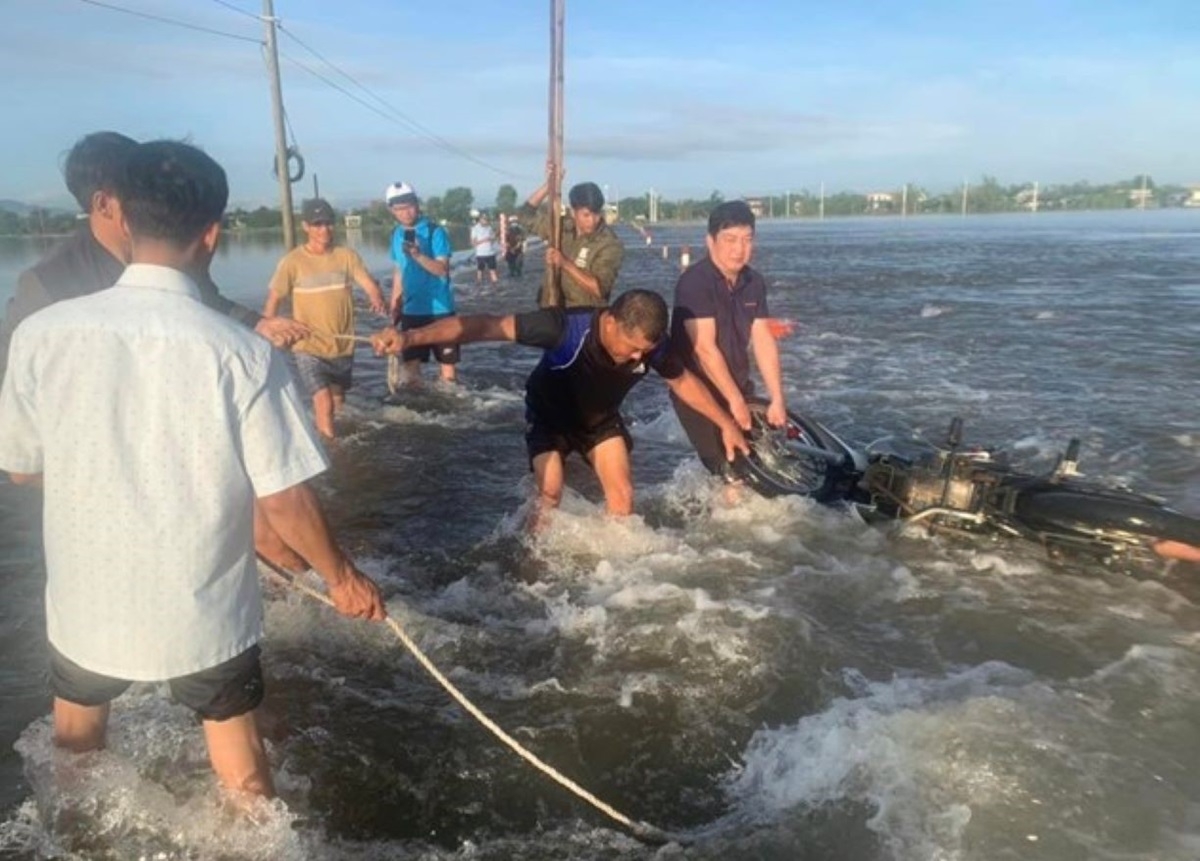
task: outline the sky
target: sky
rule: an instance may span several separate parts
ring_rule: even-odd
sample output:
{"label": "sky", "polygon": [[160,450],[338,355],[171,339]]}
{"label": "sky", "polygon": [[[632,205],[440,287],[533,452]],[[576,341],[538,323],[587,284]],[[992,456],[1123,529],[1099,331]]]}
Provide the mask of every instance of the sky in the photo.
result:
{"label": "sky", "polygon": [[[1005,184],[1121,180],[1147,172],[1158,183],[1200,184],[1200,3],[1195,0],[740,0],[565,0],[565,183],[591,180],[623,199],[652,189],[669,198],[797,192],[894,190],[909,182],[936,194],[991,174]],[[294,187],[296,199],[312,195],[314,173],[323,196],[344,207],[379,198],[390,182],[407,181],[426,197],[458,185],[472,188],[477,205],[490,205],[505,182],[524,196],[543,179],[548,140],[550,9],[549,0],[276,0],[284,108],[309,174]],[[60,171],[62,155],[84,133],[109,128],[140,138],[187,138],[213,155],[229,172],[232,206],[278,205],[279,191],[272,174],[275,138],[258,0],[0,0],[0,117],[0,198],[68,207]],[[128,14],[112,6],[182,23],[190,28]]]}

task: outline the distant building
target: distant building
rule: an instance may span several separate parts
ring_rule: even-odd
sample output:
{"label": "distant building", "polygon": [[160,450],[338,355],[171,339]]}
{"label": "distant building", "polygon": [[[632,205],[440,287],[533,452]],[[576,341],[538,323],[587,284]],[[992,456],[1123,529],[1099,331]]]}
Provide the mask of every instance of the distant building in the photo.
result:
{"label": "distant building", "polygon": [[1200,185],[1188,186],[1188,195],[1181,204],[1185,207],[1194,208],[1200,208]]}
{"label": "distant building", "polygon": [[868,212],[888,211],[892,209],[895,201],[895,195],[887,192],[872,192],[865,195]]}
{"label": "distant building", "polygon": [[759,218],[763,217],[766,212],[765,204],[762,198],[756,197],[746,197],[745,202],[755,217]]}
{"label": "distant building", "polygon": [[346,229],[361,229],[362,225],[362,216],[359,214],[346,214],[344,217],[344,225]]}
{"label": "distant building", "polygon": [[1142,209],[1155,205],[1154,192],[1152,189],[1142,188],[1132,189],[1128,192],[1130,202],[1133,207]]}

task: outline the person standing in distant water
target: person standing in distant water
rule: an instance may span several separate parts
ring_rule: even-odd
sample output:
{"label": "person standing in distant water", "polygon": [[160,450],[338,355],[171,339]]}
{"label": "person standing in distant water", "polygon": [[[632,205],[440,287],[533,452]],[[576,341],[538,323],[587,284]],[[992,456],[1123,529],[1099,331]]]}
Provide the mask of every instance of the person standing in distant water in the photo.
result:
{"label": "person standing in distant water", "polygon": [[470,237],[476,260],[476,281],[477,285],[482,283],[483,272],[488,272],[490,281],[493,285],[498,282],[497,263],[497,255],[498,245],[495,230],[491,225],[489,216],[485,213],[481,213],[478,218],[477,223],[471,228]]}
{"label": "person standing in distant water", "polygon": [[[129,239],[122,221],[121,205],[114,191],[117,177],[125,158],[138,144],[133,139],[113,131],[102,131],[89,134],[78,140],[67,155],[63,168],[65,183],[87,218],[86,223],[68,238],[59,243],[35,265],[20,274],[15,292],[8,302],[6,317],[0,327],[0,379],[5,371],[10,336],[20,322],[38,310],[58,301],[91,294],[112,286],[117,281],[129,260]],[[286,347],[306,334],[306,327],[285,318],[266,318],[222,296],[207,271],[200,274],[198,284],[204,304],[255,330],[277,346]]]}
{"label": "person standing in distant water", "polygon": [[[402,331],[423,326],[456,313],[450,274],[451,244],[446,230],[421,213],[418,196],[411,185],[398,181],[387,188],[384,199],[397,223],[392,235],[391,252],[394,268],[390,309],[393,321]],[[435,345],[405,350],[402,355],[403,371],[399,384],[416,386],[420,381],[420,364],[428,362],[431,353],[439,364],[441,381],[455,383],[460,353],[458,345]]]}
{"label": "person standing in distant water", "polygon": [[334,245],[334,210],[325,199],[315,198],[305,202],[302,209],[302,227],[307,241],[283,257],[273,275],[263,313],[274,316],[281,302],[291,299],[293,317],[310,328],[310,335],[293,346],[298,377],[312,399],[316,427],[323,437],[331,441],[335,436],[334,419],[342,410],[345,393],[352,385],[354,346],[354,309],[352,284],[356,282],[367,295],[372,311],[383,316],[386,312],[382,293],[355,250]]}
{"label": "person standing in distant water", "polygon": [[520,212],[525,218],[535,218],[531,231],[547,241],[546,266],[561,267],[564,307],[602,307],[608,304],[616,283],[624,253],[623,244],[604,220],[604,195],[594,182],[579,183],[570,189],[568,196],[571,215],[562,222],[561,249],[554,248],[550,234],[551,220],[548,206],[541,206],[549,194],[549,180],[531,194]]}
{"label": "person standing in distant water", "polygon": [[[770,323],[765,279],[749,265],[753,251],[756,217],[744,201],[729,201],[716,206],[709,216],[706,244],[708,256],[684,270],[675,287],[672,321],[672,343],[687,367],[700,377],[741,428],[749,430],[751,423],[747,399],[754,391],[750,373],[751,350],[769,396],[768,423],[781,427],[787,420],[778,347]],[[672,403],[687,435],[705,466],[716,475],[726,470],[719,430],[710,420],[673,396]]]}
{"label": "person standing in distant water", "polygon": [[516,215],[509,217],[504,237],[505,253],[505,259],[509,278],[519,277],[523,274],[524,248],[526,236],[524,229],[521,225]]}
{"label": "person standing in distant water", "polygon": [[130,264],[111,288],[49,307],[25,320],[12,335],[12,365],[0,391],[0,466],[16,484],[43,486],[47,635],[49,640],[54,744],[76,754],[104,748],[111,703],[136,681],[168,683],[173,697],[200,716],[213,769],[224,788],[269,797],[275,790],[256,714],[265,692],[257,642],[262,638],[263,606],[252,541],[251,510],[257,500],[279,535],[308,559],[327,583],[333,604],[345,616],[380,620],[387,616],[381,593],[337,547],[307,480],[328,466],[282,357],[270,344],[203,305],[196,277],[206,272],[216,248],[229,189],[224,171],[211,157],[184,143],[161,141],[137,145],[127,156],[116,189],[130,236]]}

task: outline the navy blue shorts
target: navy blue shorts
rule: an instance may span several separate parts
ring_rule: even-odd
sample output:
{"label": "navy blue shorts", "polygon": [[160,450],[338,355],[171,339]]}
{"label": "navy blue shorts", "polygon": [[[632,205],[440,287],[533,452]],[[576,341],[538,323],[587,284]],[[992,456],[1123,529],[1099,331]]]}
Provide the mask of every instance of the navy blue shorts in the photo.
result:
{"label": "navy blue shorts", "polygon": [[[460,349],[458,345],[436,345],[420,347],[407,348],[402,351],[402,359],[406,362],[417,361],[425,363],[429,361],[431,355],[439,364],[448,365],[456,365],[460,359]],[[456,315],[452,314],[432,315],[415,315],[401,314],[399,321],[400,332],[423,327],[441,319]]]}
{"label": "navy blue shorts", "polygon": [[[259,646],[255,645],[228,661],[195,673],[167,680],[173,699],[197,713],[205,720],[220,721],[246,714],[256,708],[263,701],[264,689]],[[51,646],[50,687],[53,694],[60,699],[82,706],[99,706],[114,700],[132,685],[132,681],[113,678],[92,672],[72,662]]]}
{"label": "navy blue shorts", "polygon": [[322,389],[336,386],[345,391],[352,387],[353,356],[333,358],[323,358],[300,352],[294,352],[293,354],[298,380],[310,397]]}

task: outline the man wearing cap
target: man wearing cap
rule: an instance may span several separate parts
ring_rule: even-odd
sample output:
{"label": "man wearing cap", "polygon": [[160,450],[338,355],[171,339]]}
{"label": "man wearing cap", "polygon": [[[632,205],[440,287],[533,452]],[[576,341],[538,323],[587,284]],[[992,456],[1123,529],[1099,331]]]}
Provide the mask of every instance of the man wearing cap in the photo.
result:
{"label": "man wearing cap", "polygon": [[478,216],[477,223],[471,228],[470,238],[475,254],[477,270],[476,275],[477,285],[482,283],[483,272],[488,271],[490,282],[494,284],[498,282],[497,263],[497,236],[487,213],[482,213]]}
{"label": "man wearing cap", "polygon": [[603,212],[605,200],[600,188],[593,182],[580,183],[571,188],[568,197],[571,214],[562,224],[561,248],[554,247],[550,229],[551,224],[549,208],[541,206],[549,194],[549,180],[531,194],[521,211],[522,216],[535,218],[531,231],[547,241],[546,266],[560,267],[563,275],[562,290],[565,307],[602,307],[607,305],[614,288],[623,258],[623,244],[604,220]]}
{"label": "man wearing cap", "polygon": [[[418,195],[409,183],[395,182],[386,189],[385,200],[397,224],[391,240],[391,255],[394,265],[390,310],[394,321],[402,331],[423,326],[456,313],[450,277],[451,246],[447,232],[421,212]],[[428,362],[431,354],[439,364],[442,382],[455,383],[460,351],[457,345],[435,345],[405,349],[401,356],[403,364],[402,384],[415,385],[420,381],[419,364]]]}
{"label": "man wearing cap", "polygon": [[352,249],[334,246],[334,212],[329,203],[320,197],[305,201],[302,210],[302,225],[307,241],[281,258],[271,282],[263,314],[273,315],[281,302],[291,298],[293,318],[308,325],[311,333],[293,347],[299,380],[312,398],[315,423],[323,438],[334,439],[334,417],[342,408],[345,393],[352,385],[354,342],[354,309],[352,283],[356,283],[367,295],[372,311],[381,315],[386,312],[381,290],[369,274],[359,254]]}

